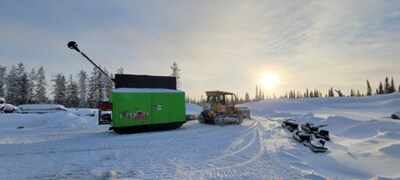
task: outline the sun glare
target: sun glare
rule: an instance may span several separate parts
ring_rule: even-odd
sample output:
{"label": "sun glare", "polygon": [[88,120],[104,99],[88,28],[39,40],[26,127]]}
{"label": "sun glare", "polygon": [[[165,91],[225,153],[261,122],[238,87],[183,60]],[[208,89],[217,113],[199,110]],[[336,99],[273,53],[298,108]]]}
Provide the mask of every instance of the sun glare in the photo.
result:
{"label": "sun glare", "polygon": [[272,72],[265,72],[264,74],[263,72],[261,79],[260,78],[260,82],[265,88],[269,89],[272,89],[279,84],[279,79],[278,75]]}

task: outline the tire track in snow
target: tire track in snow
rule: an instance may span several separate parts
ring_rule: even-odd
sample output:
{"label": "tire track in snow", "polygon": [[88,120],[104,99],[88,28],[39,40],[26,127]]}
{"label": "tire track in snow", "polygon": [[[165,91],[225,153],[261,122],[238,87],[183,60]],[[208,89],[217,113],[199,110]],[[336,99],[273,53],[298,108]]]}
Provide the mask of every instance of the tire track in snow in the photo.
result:
{"label": "tire track in snow", "polygon": [[212,159],[206,160],[207,164],[207,167],[198,167],[188,171],[181,169],[179,178],[192,179],[235,178],[245,179],[250,178],[258,178],[262,179],[266,178],[281,179],[294,179],[302,177],[300,172],[281,162],[275,151],[270,151],[266,138],[277,138],[274,133],[278,133],[277,130],[273,130],[273,126],[269,126],[268,122],[262,122],[268,120],[256,118],[251,126],[244,130],[240,136],[236,137],[236,139],[220,157]]}

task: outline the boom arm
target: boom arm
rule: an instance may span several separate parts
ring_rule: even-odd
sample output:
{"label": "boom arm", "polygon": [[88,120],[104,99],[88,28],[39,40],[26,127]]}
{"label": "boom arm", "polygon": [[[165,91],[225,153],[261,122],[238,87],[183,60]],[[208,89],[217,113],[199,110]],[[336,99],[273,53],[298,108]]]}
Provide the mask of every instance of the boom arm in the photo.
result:
{"label": "boom arm", "polygon": [[87,56],[82,52],[80,51],[76,42],[75,41],[72,41],[68,42],[67,46],[71,49],[76,50],[78,52],[84,57],[93,65],[104,75],[112,82],[114,82],[114,79],[113,79],[106,73],[97,65]]}

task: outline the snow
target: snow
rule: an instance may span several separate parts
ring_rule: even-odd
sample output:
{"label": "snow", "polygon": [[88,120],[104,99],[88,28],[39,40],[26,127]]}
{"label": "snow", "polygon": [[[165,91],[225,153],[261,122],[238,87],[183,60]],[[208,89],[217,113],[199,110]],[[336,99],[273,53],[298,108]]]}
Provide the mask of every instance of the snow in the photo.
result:
{"label": "snow", "polygon": [[202,110],[202,107],[199,106],[195,104],[191,103],[186,103],[186,107],[185,105],[186,110],[186,114],[192,114],[199,115]]}
{"label": "snow", "polygon": [[23,105],[19,105],[17,108],[17,112],[20,113],[47,113],[60,111],[64,111],[68,110],[63,106],[58,104],[25,104]]}
{"label": "snow", "polygon": [[[178,130],[121,135],[108,131],[109,126],[97,126],[97,111],[92,109],[71,109],[67,111],[44,114],[0,114],[0,168],[0,179],[386,179],[400,179],[398,168],[400,161],[400,121],[389,118],[391,114],[400,110],[400,93],[367,97],[318,98],[312,99],[279,99],[243,104],[251,109],[252,120],[245,120],[242,125],[221,126],[201,124],[196,121],[189,121]],[[330,130],[331,140],[326,143],[327,153],[313,153],[308,148],[294,140],[290,132],[280,126],[281,121],[289,118],[294,119],[299,123],[311,122],[315,124],[329,124],[322,129]],[[187,113],[199,113],[201,108],[194,104],[186,104]]]}

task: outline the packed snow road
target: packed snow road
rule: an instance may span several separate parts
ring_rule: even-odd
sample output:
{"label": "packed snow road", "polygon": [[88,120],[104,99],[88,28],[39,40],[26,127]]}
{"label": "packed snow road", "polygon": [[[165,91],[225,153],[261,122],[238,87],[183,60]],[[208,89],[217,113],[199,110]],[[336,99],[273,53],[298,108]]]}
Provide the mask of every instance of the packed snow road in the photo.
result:
{"label": "packed snow road", "polygon": [[75,126],[71,127],[67,125],[63,127],[44,128],[4,129],[0,132],[0,167],[0,179],[102,179],[106,178],[153,179],[157,178],[192,179],[222,179],[229,178],[249,179],[294,179],[304,177],[304,173],[283,162],[279,156],[280,149],[282,143],[275,142],[282,130],[277,122],[259,118],[245,121],[242,125],[220,126],[200,124],[196,121],[187,122],[184,126],[177,130],[123,135],[119,135],[109,131],[104,127],[91,128]]}

